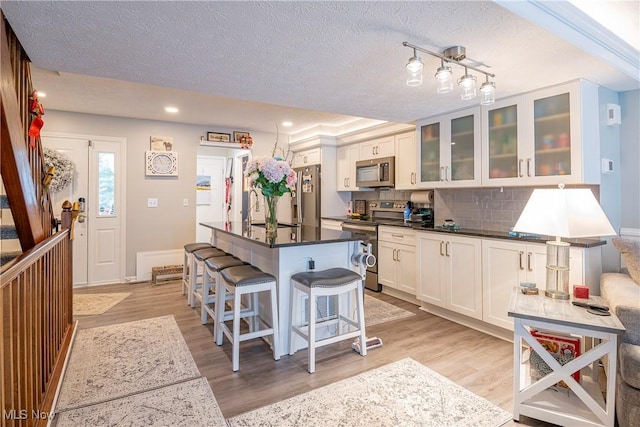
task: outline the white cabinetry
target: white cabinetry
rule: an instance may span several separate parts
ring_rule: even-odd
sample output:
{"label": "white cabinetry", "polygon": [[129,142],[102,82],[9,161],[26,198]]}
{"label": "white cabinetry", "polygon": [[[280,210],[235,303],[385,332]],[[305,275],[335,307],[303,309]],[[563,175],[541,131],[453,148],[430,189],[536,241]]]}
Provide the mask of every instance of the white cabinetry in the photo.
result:
{"label": "white cabinetry", "polygon": [[352,145],[344,146],[337,149],[337,191],[359,191],[359,189],[356,185],[356,163],[360,158],[360,147],[357,143]]}
{"label": "white cabinetry", "polygon": [[380,138],[360,143],[360,159],[363,160],[375,158],[395,156],[395,141],[394,136],[387,136],[389,137]]}
{"label": "white cabinetry", "polygon": [[403,229],[399,227],[390,227],[380,226],[378,232],[378,282],[384,286],[398,290],[416,296],[416,275],[417,271],[416,244],[416,232],[412,230]]}
{"label": "white cabinetry", "polygon": [[342,221],[329,219],[321,219],[321,228],[340,231],[342,230]]}
{"label": "white cabinetry", "polygon": [[482,140],[484,149],[482,155],[482,184],[487,186],[504,185],[552,185],[562,183],[583,183],[600,184],[599,163],[599,136],[598,85],[585,81],[574,82],[529,93],[498,101],[490,107],[482,108]]}
{"label": "white cabinetry", "polygon": [[419,161],[419,174],[418,187],[451,187],[474,186],[479,185],[481,181],[481,155],[480,144],[481,140],[480,123],[480,108],[476,107],[459,112],[424,120],[416,124],[420,142],[418,155]]}
{"label": "white cabinetry", "polygon": [[481,239],[470,237],[453,236],[443,233],[418,232],[417,237],[418,257],[419,261],[418,266],[419,287],[417,296],[419,300],[457,312],[470,317],[478,319],[482,319],[482,282]]}
{"label": "white cabinetry", "polygon": [[[483,321],[506,329],[513,330],[513,320],[507,313],[510,297],[513,287],[518,286],[522,282],[533,282],[543,292],[546,286],[546,244],[530,243],[488,239],[482,239],[483,275]],[[584,266],[585,254],[585,248],[570,247],[570,284],[585,284],[585,270]]]}
{"label": "white cabinetry", "polygon": [[295,153],[292,163],[294,168],[318,164],[321,164],[321,148],[314,148],[311,149]]}
{"label": "white cabinetry", "polygon": [[416,171],[417,163],[416,159],[417,149],[415,132],[408,132],[395,136],[395,189],[402,190],[413,189],[417,188],[417,175]]}

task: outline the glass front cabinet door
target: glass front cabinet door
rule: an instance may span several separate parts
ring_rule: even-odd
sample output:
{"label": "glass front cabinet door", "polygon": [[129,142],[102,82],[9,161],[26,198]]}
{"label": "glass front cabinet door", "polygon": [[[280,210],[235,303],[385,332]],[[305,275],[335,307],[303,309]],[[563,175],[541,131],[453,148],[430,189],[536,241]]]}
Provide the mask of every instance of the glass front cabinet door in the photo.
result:
{"label": "glass front cabinet door", "polygon": [[481,179],[480,168],[481,164],[480,149],[480,108],[473,108],[418,123],[417,130],[420,140],[420,165],[419,172],[421,187],[444,187],[471,186],[480,184]]}
{"label": "glass front cabinet door", "polygon": [[[598,136],[597,92],[589,82],[576,82],[533,92],[495,103],[492,107],[483,109],[483,138],[487,143],[488,150],[483,155],[483,185],[552,185],[562,183],[599,183],[599,177],[584,165],[594,165],[597,171]],[[595,125],[595,129],[586,131]]]}

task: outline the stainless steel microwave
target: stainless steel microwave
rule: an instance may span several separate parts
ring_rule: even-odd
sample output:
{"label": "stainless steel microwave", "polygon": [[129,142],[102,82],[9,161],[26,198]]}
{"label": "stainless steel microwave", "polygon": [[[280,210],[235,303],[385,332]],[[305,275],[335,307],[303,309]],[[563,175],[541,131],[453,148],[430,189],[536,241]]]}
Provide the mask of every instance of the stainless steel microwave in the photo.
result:
{"label": "stainless steel microwave", "polygon": [[356,185],[359,187],[394,187],[395,183],[395,157],[385,157],[383,158],[379,158],[357,161],[356,164]]}

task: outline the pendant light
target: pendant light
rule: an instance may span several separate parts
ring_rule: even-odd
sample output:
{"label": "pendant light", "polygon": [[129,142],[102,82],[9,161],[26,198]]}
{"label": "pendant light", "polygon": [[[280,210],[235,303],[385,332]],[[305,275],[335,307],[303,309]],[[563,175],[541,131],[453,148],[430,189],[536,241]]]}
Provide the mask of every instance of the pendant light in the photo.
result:
{"label": "pendant light", "polygon": [[423,70],[423,63],[420,57],[417,56],[416,48],[414,50],[413,55],[406,64],[407,76],[406,84],[409,86],[418,86],[422,84],[423,80],[422,72]]}
{"label": "pendant light", "polygon": [[452,74],[452,70],[450,66],[445,66],[444,59],[441,58],[441,66],[437,70],[435,75],[437,84],[437,93],[447,93],[453,90]]}
{"label": "pendant light", "polygon": [[491,105],[495,103],[495,83],[488,80],[488,76],[486,76],[486,81],[481,85],[480,92],[480,105]]}
{"label": "pendant light", "polygon": [[461,96],[461,100],[469,100],[475,98],[476,94],[476,77],[468,74],[467,68],[465,65],[465,73],[458,81],[458,86],[462,89]]}

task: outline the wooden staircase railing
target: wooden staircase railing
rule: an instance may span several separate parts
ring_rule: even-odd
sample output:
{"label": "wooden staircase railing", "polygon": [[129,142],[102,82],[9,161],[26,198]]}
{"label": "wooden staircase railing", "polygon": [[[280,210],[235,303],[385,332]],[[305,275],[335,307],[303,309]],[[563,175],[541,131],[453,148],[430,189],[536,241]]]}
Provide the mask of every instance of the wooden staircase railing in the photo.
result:
{"label": "wooden staircase railing", "polygon": [[2,412],[0,427],[45,425],[53,409],[53,399],[61,377],[66,356],[69,351],[75,325],[72,321],[72,289],[71,242],[68,229],[59,232],[21,256],[0,278],[0,329],[2,338],[0,342],[0,405]]}

